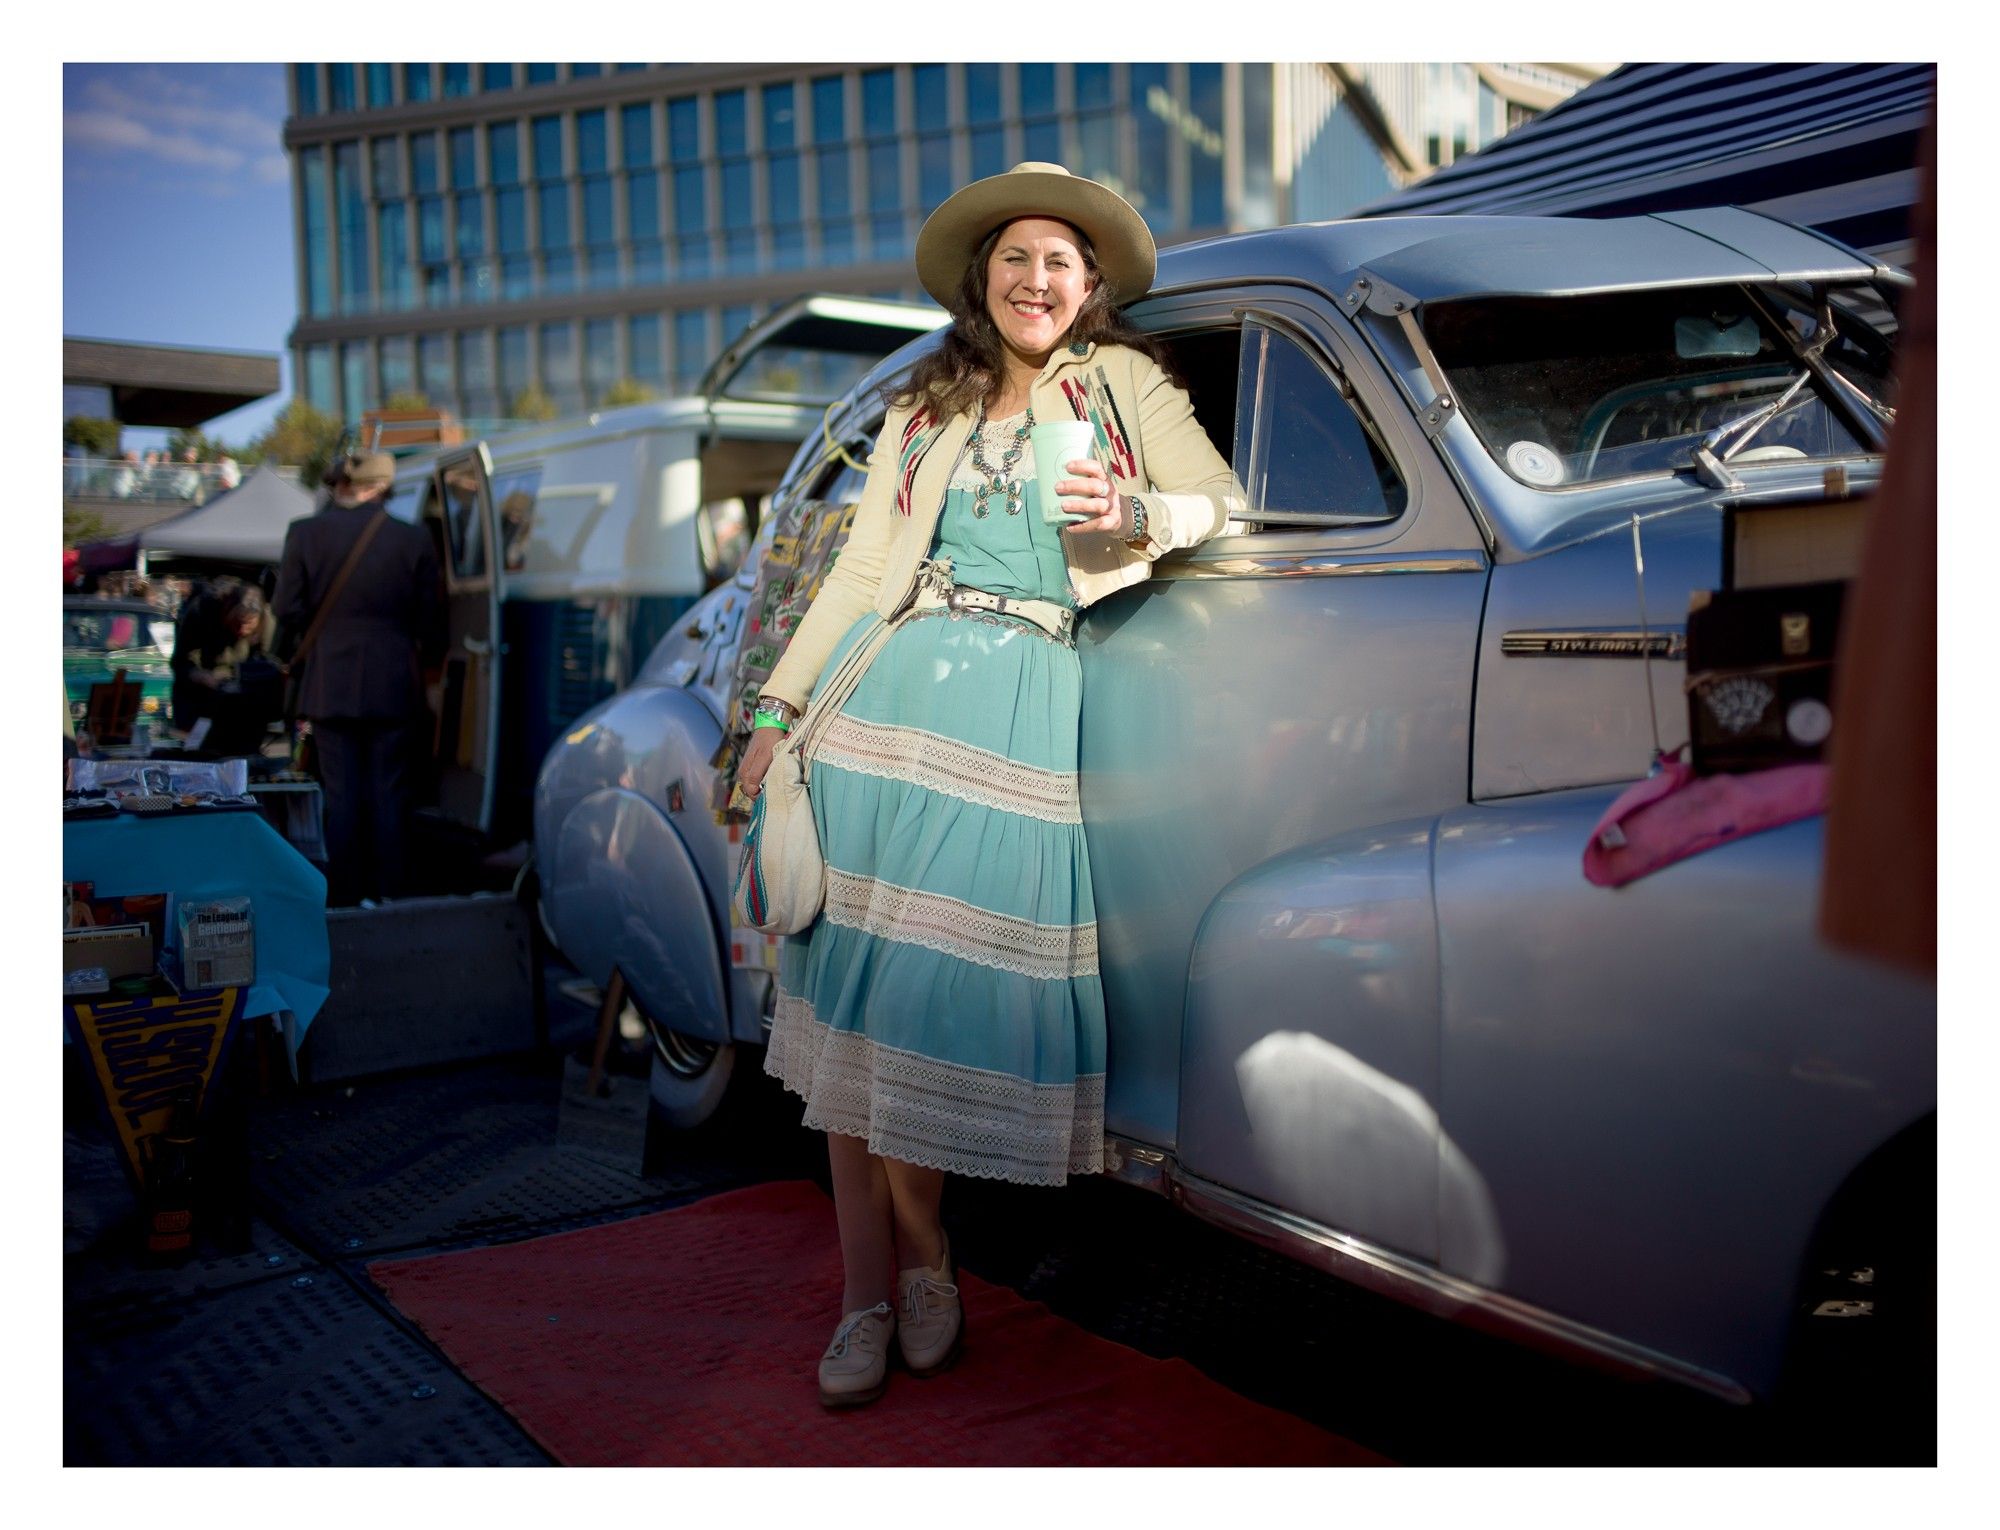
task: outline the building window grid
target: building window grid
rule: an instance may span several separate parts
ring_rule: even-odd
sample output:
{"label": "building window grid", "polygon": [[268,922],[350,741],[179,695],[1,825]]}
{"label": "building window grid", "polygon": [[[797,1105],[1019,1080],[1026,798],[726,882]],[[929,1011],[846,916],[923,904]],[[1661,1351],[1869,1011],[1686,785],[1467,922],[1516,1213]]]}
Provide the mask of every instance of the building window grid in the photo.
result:
{"label": "building window grid", "polygon": [[[831,163],[846,170],[846,216],[856,223],[865,215],[873,228],[898,219],[901,231],[890,238],[907,244],[910,213],[921,213],[925,205],[921,143],[927,131],[919,128],[915,106],[916,81],[911,65],[897,65],[891,71],[889,100],[894,102],[894,133],[867,133],[862,75],[876,73],[855,68],[811,77],[760,81],[745,93],[745,152],[729,161],[746,160],[751,172],[751,269],[768,272],[785,268],[778,251],[777,220],[772,206],[771,157],[774,153],[796,153],[801,218],[819,243],[819,221],[806,211],[820,206],[821,149],[837,151]],[[425,271],[421,198],[406,175],[402,184],[385,184],[377,197],[374,152],[357,153],[366,185],[361,197],[365,228],[338,235],[340,206],[334,175],[325,176],[326,223],[330,233],[328,285],[341,294],[337,304],[344,312],[381,311],[392,286],[374,258],[362,260],[368,279],[365,292],[354,293],[346,262],[356,247],[370,254],[378,252],[383,201],[402,201],[403,240],[407,244],[405,277],[423,272],[422,303],[478,303],[481,294],[470,290],[459,225],[465,206],[459,195],[445,196],[443,210],[452,281],[444,294]],[[1147,173],[1140,161],[1139,129],[1131,122],[1149,108],[1141,80],[1138,97],[1125,101],[1131,90],[1126,65],[1110,66],[1111,94],[1106,107],[1080,111],[1073,67],[1055,69],[1053,112],[1033,113],[1023,77],[1024,66],[1008,65],[998,70],[1007,162],[1032,157],[1038,128],[1055,130],[1065,163],[1081,158],[1087,116],[1120,116],[1120,102],[1129,105],[1124,129],[1116,137],[1110,174],[1121,186],[1143,184]],[[623,142],[629,121],[622,112],[605,112],[607,174],[662,176],[664,166],[692,167],[700,173],[700,227],[684,231],[673,217],[664,218],[663,235],[692,234],[702,242],[710,271],[723,233],[721,221],[721,162],[710,134],[702,133],[689,156],[676,161],[670,152],[667,102],[655,97],[646,104],[652,166],[628,166]],[[972,88],[964,64],[946,70],[952,189],[974,177],[972,133],[982,125],[970,122]],[[715,312],[705,309],[685,311],[671,327],[671,365],[661,367],[679,377],[698,376],[708,363]],[[1168,132],[1171,191],[1169,212],[1153,226],[1160,232],[1186,227],[1190,219],[1190,145],[1183,130]],[[483,261],[497,248],[493,191],[486,134],[474,134],[481,224],[477,237]],[[792,87],[793,145],[774,149],[767,135],[761,90],[776,84]],[[562,178],[568,201],[569,251],[583,250],[588,236],[581,214],[582,178],[566,152]],[[837,134],[822,136],[810,115],[816,83],[838,81],[840,112]],[[885,206],[878,181],[870,177],[869,146],[894,145],[898,208]],[[633,240],[624,196],[613,196],[611,218],[622,262],[630,262]],[[1169,64],[1167,90],[1182,110],[1193,112],[1188,64]],[[525,197],[527,248],[548,256],[541,239],[542,210],[533,198]],[[523,337],[530,351],[531,378],[544,378],[539,328]],[[621,375],[632,369],[630,329],[615,326]],[[716,92],[701,91],[693,97],[697,124],[712,114]],[[371,345],[365,372],[380,397],[380,359]],[[459,393],[481,391],[453,368]],[[517,172],[515,187],[550,183],[539,172],[533,184]],[[839,257],[851,261],[861,254],[851,244]],[[343,353],[342,385],[352,372]],[[398,139],[399,166],[409,146]],[[823,259],[834,253],[823,245],[816,253]],[[449,183],[455,192],[460,178],[453,172]],[[438,143],[450,164],[446,138]],[[294,90],[299,91],[302,76],[294,73]],[[574,119],[566,130],[573,145]],[[875,160],[878,174],[887,155]],[[500,295],[489,286],[487,301]],[[517,155],[531,147],[517,142]],[[876,104],[885,100],[877,84]],[[433,77],[437,66],[423,66]],[[405,88],[404,100],[417,95]]]}
{"label": "building window grid", "polygon": [[316,317],[330,315],[335,311],[334,224],[328,147],[316,144],[301,147],[298,177],[301,202],[301,240],[305,255],[301,296],[303,312]]}
{"label": "building window grid", "polygon": [[294,63],[292,71],[294,114],[298,116],[319,115],[325,95],[322,79],[323,68],[320,63]]}

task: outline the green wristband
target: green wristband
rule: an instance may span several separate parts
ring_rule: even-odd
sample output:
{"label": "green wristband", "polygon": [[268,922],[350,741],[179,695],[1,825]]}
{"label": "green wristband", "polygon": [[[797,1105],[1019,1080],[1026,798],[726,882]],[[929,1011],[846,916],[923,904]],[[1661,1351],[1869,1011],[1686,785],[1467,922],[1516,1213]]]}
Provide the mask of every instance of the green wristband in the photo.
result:
{"label": "green wristband", "polygon": [[753,713],[752,725],[754,730],[766,727],[774,727],[783,732],[789,732],[790,723],[778,713],[759,710]]}

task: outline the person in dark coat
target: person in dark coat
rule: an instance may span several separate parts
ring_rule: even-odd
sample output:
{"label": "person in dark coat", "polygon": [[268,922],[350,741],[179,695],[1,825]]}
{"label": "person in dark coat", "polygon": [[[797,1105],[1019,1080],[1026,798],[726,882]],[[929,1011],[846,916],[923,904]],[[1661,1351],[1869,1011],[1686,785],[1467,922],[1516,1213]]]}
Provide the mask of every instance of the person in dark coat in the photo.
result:
{"label": "person in dark coat", "polygon": [[[311,722],[325,801],[330,904],[398,896],[404,889],[406,821],[425,705],[423,671],[441,661],[446,633],[440,573],[431,539],[423,529],[388,516],[367,546],[307,653],[298,680],[298,713]],[[295,654],[355,544],[383,507],[394,473],[392,457],[378,453],[350,457],[324,511],[292,523],[286,534],[275,598],[281,654]]]}

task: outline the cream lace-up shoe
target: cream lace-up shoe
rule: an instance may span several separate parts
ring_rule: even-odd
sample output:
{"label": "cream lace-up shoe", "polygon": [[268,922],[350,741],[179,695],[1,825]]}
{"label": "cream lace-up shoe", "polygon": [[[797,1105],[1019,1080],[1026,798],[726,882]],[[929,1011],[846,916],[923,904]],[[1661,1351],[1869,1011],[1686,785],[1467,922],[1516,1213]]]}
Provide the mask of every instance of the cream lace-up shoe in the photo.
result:
{"label": "cream lace-up shoe", "polygon": [[963,1333],[962,1307],[947,1238],[938,1263],[934,1268],[918,1268],[901,1271],[898,1277],[899,1314],[897,1338],[904,1364],[913,1376],[920,1378],[937,1374],[948,1368],[958,1357]]}
{"label": "cream lace-up shoe", "polygon": [[821,1360],[818,1372],[820,1399],[828,1407],[853,1406],[875,1401],[885,1390],[890,1341],[896,1327],[895,1315],[887,1301],[844,1316]]}

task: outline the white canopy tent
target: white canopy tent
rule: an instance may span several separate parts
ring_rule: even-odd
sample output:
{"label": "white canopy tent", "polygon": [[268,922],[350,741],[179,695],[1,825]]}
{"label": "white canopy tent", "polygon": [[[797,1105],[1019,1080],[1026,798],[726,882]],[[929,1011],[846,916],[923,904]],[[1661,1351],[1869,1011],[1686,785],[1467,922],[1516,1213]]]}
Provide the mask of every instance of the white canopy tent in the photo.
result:
{"label": "white canopy tent", "polygon": [[314,503],[311,493],[286,479],[265,464],[250,474],[239,486],[182,515],[146,528],[138,537],[140,572],[166,562],[276,565],[280,558],[286,529],[293,520],[312,514]]}

